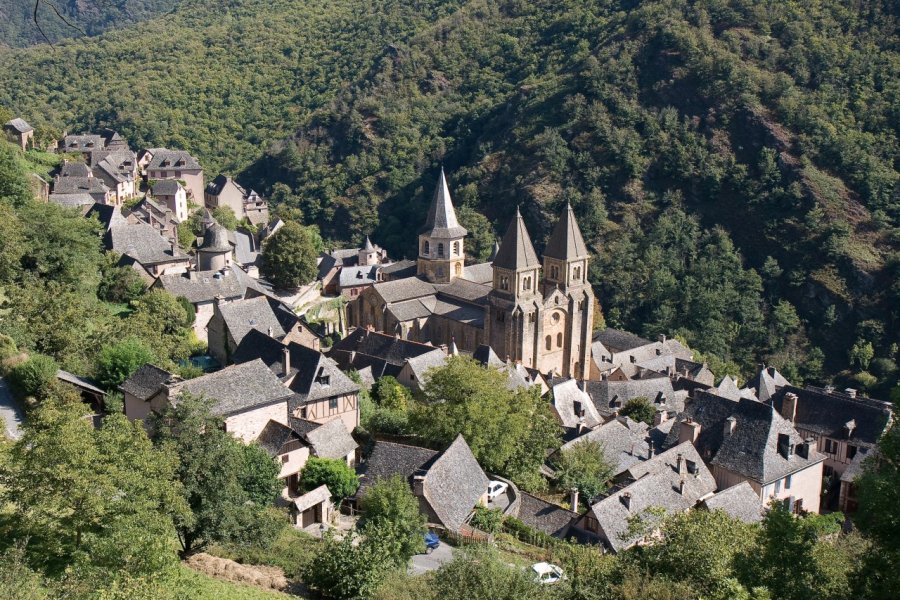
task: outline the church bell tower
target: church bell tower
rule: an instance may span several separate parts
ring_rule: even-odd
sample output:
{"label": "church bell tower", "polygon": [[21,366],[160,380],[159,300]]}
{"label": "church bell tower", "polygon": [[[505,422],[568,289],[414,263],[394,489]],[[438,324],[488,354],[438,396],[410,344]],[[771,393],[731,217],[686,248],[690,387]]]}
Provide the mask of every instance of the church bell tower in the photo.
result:
{"label": "church bell tower", "polygon": [[425,225],[419,232],[418,244],[417,274],[433,283],[450,283],[454,278],[462,276],[465,257],[463,245],[467,230],[458,223],[450,195],[444,171],[442,167]]}

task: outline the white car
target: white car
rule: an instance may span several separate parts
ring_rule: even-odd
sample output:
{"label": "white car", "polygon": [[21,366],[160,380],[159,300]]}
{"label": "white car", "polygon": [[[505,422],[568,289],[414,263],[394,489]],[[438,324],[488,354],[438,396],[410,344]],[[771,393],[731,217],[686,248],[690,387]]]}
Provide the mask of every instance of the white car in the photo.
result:
{"label": "white car", "polygon": [[543,585],[546,584],[555,584],[564,578],[564,574],[561,568],[555,565],[545,562],[540,562],[532,565],[532,569],[535,574],[535,581]]}
{"label": "white car", "polygon": [[508,488],[508,484],[500,481],[490,480],[488,486],[488,494],[487,492],[488,502],[493,501],[500,496],[506,493]]}

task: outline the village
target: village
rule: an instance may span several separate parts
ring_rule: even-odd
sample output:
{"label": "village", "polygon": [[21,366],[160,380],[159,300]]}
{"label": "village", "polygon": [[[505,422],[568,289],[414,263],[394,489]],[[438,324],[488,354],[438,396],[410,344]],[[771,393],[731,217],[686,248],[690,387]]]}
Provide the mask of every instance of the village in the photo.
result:
{"label": "village", "polygon": [[[566,540],[615,554],[652,539],[652,529],[634,530],[634,520],[640,516],[718,510],[747,523],[757,523],[777,503],[793,514],[842,512],[850,529],[857,506],[855,480],[893,419],[892,405],[851,390],[793,384],[773,365],[759,365],[754,378],[740,382],[734,373],[715,373],[681,340],[664,335],[651,340],[598,323],[599,304],[587,276],[591,255],[571,206],[560,212],[542,257],[535,250],[522,216],[517,213],[485,263],[466,256],[466,229],[459,224],[447,175],[440,173],[425,222],[416,224],[416,258],[392,257],[369,236],[359,247],[325,249],[317,258],[317,275],[297,289],[277,289],[261,272],[267,242],[285,225],[260,195],[223,173],[208,180],[199,161],[186,151],[161,148],[135,150],[114,130],[63,136],[51,150],[67,156],[49,182],[35,176],[35,195],[100,222],[105,250],[140,277],[148,289],[162,289],[194,307],[193,332],[207,350],[189,358],[203,373],[191,379],[149,363],[129,375],[119,387],[127,419],[147,422],[184,396],[208,398],[229,435],[264,449],[278,466],[284,488],[278,501],[290,511],[293,526],[316,536],[354,528],[360,500],[374,483],[396,476],[407,481],[431,532],[439,535],[445,547],[426,558],[414,556],[412,570],[437,569],[458,543],[492,541],[482,513],[489,511],[522,523],[532,538]],[[561,445],[551,449],[537,473],[549,493],[527,492],[508,476],[483,468],[462,432],[444,448],[425,447],[415,432],[375,433],[361,429],[364,401],[382,381],[403,386],[410,398],[425,398],[434,374],[463,360],[501,374],[509,391],[537,396],[555,418]],[[609,468],[606,484],[596,496],[560,483],[559,458],[579,446],[593,448]],[[355,471],[359,484],[354,494],[342,497],[323,485],[310,490],[303,482],[304,468],[312,458],[339,460]],[[108,392],[81,374],[59,371],[58,379],[76,388],[101,421]],[[23,119],[4,124],[5,135],[25,150],[33,144],[33,130]],[[563,576],[556,566],[536,566],[537,578]],[[202,232],[184,235],[188,223],[199,223]]]}

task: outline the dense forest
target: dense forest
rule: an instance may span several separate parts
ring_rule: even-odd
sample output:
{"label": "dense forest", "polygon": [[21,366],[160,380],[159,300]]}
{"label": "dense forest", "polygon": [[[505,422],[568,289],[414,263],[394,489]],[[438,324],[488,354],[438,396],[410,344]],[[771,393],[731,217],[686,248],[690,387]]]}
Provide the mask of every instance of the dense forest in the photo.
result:
{"label": "dense forest", "polygon": [[165,13],[175,7],[179,0],[6,0],[0,7],[0,46],[20,47],[41,43],[54,43],[67,38],[79,36],[93,36],[114,28],[129,25]]}
{"label": "dense forest", "polygon": [[217,2],[193,0],[162,18],[99,37],[0,53],[0,73],[15,84],[0,91],[0,104],[40,126],[44,138],[64,130],[112,125],[138,145],[175,145],[196,152],[210,172],[226,168],[280,204],[296,208],[332,242],[358,241],[367,233],[398,257],[414,252],[408,223],[421,221],[438,167],[444,164],[465,225],[473,232],[472,251],[482,257],[519,204],[539,250],[562,203],[571,202],[595,254],[591,273],[608,324],[648,335],[677,334],[702,353],[717,373],[749,374],[758,362],[776,363],[791,379],[844,384],[887,398],[896,384],[900,309],[900,207],[897,170],[900,87],[896,10],[890,2],[765,3],[751,0],[611,2],[559,1],[465,1]]}

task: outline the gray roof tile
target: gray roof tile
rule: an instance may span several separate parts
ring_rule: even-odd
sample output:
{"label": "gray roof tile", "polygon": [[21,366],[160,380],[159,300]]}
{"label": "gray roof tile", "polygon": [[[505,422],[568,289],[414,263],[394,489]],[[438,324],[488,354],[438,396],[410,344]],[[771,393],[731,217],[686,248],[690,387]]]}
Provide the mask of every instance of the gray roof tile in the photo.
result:
{"label": "gray roof tile", "polygon": [[442,167],[436,188],[429,209],[425,224],[419,232],[434,238],[449,238],[464,237],[467,233],[466,229],[459,225],[451,199],[444,172]]}
{"label": "gray roof tile", "polygon": [[502,240],[499,250],[492,263],[492,267],[512,270],[529,269],[539,267],[540,263],[537,256],[520,212],[517,208],[515,217],[511,222]]}
{"label": "gray roof tile", "polygon": [[171,389],[170,398],[184,393],[209,398],[215,401],[211,411],[215,414],[226,416],[280,401],[284,401],[287,413],[287,401],[294,395],[265,364],[261,359],[246,363],[229,366],[222,370],[176,384]]}

